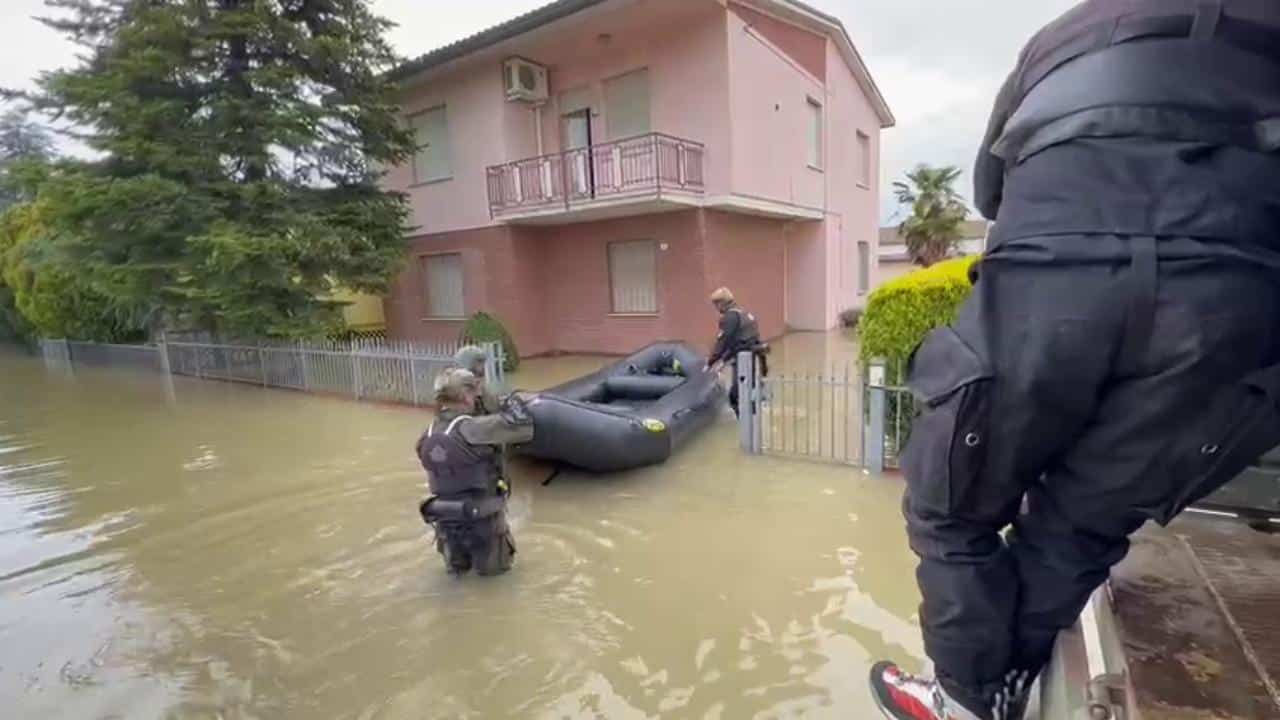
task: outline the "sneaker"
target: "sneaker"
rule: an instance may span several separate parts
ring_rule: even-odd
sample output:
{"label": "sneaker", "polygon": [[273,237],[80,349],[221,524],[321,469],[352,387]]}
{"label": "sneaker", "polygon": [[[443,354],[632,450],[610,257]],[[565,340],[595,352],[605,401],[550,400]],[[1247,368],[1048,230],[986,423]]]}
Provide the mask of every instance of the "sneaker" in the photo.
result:
{"label": "sneaker", "polygon": [[1002,688],[996,695],[993,707],[993,720],[1023,720],[1028,707],[1033,679],[1031,672],[1015,670],[1006,675]]}
{"label": "sneaker", "polygon": [[931,679],[918,678],[905,672],[892,662],[882,662],[875,665],[871,672],[870,683],[874,698],[884,715],[891,720],[988,720],[977,715],[950,698],[940,684]]}

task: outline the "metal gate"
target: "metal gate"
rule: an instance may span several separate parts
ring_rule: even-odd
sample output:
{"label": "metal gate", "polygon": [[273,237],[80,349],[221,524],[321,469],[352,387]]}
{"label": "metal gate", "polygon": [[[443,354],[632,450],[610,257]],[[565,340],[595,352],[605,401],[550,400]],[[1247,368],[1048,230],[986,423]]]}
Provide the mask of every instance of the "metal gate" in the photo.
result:
{"label": "metal gate", "polygon": [[909,395],[904,389],[886,385],[884,364],[874,363],[865,371],[853,363],[816,373],[782,373],[760,378],[754,355],[742,352],[738,358],[736,382],[739,388],[741,410],[739,419],[740,439],[743,450],[753,454],[767,454],[866,467],[877,472],[896,464],[897,451],[905,440],[904,431],[913,413]]}

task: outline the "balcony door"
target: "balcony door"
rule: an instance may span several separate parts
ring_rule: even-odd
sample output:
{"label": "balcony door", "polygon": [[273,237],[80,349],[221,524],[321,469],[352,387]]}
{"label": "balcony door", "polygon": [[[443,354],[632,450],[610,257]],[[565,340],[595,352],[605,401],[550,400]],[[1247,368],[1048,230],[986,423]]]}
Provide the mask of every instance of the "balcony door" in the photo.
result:
{"label": "balcony door", "polygon": [[591,149],[593,144],[590,108],[585,108],[562,115],[562,134],[563,146],[566,152],[565,160],[569,183],[569,194],[573,197],[594,197],[595,180],[593,163],[591,161]]}

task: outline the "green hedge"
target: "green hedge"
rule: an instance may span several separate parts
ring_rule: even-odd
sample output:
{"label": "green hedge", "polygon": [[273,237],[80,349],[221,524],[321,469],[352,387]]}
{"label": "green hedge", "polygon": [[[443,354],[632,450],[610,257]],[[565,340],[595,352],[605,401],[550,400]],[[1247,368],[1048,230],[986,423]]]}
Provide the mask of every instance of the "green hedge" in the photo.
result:
{"label": "green hedge", "polygon": [[[960,306],[970,293],[972,287],[968,273],[978,256],[972,256],[946,261],[908,274],[885,284],[872,293],[859,325],[860,351],[864,362],[874,358],[884,358],[892,369],[901,369],[911,353],[931,329],[953,322]],[[899,382],[902,377],[891,377],[890,382]]]}
{"label": "green hedge", "polygon": [[514,339],[499,319],[485,312],[477,312],[466,322],[461,333],[460,340],[463,344],[480,344],[488,342],[501,342],[505,357],[504,370],[509,372],[517,369],[519,364],[519,353]]}

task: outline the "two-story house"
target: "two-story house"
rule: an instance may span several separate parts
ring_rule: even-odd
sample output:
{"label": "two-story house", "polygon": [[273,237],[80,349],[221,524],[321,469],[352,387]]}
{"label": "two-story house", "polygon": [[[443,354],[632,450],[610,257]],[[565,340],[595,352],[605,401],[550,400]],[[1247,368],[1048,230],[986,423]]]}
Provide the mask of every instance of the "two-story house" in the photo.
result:
{"label": "two-story house", "polygon": [[453,339],[466,315],[484,309],[503,319],[527,356],[558,352],[622,353],[655,339],[686,339],[705,346],[714,336],[715,315],[706,298],[717,286],[728,285],[759,318],[764,336],[777,336],[787,329],[822,330],[835,326],[839,311],[863,301],[876,257],[880,131],[894,119],[840,21],[794,0],[561,0],[411,61],[396,71],[405,116],[421,146],[412,163],[391,170],[386,182],[412,199],[411,260],[385,303],[391,337],[426,340]]}

